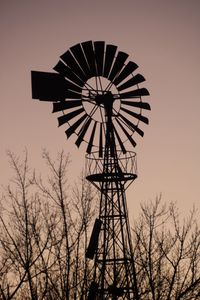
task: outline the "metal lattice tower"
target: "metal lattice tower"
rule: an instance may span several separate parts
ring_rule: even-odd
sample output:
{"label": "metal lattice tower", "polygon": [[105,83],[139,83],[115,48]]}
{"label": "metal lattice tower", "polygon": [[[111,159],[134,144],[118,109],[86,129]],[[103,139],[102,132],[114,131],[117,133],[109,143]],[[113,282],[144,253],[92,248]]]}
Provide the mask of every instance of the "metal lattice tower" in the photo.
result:
{"label": "metal lattice tower", "polygon": [[132,73],[139,67],[132,61],[126,62],[128,56],[125,52],[118,51],[116,46],[99,41],[94,42],[90,41],[75,45],[62,55],[61,59],[54,68],[59,73],[51,73],[32,71],[32,82],[33,98],[53,102],[53,112],[64,112],[58,119],[59,125],[68,124],[66,134],[68,138],[74,133],[78,136],[75,142],[78,148],[84,140],[87,144],[87,179],[95,185],[100,192],[100,202],[99,215],[95,222],[88,247],[86,253],[86,257],[94,261],[93,279],[88,292],[88,300],[113,299],[138,299],[136,282],[135,278],[136,274],[133,256],[131,237],[125,190],[137,177],[136,154],[125,147],[125,141],[135,148],[136,143],[132,136],[135,132],[142,136],[144,131],[138,126],[140,121],[148,125],[148,118],[142,115],[142,109],[150,110],[150,105],[142,100],[142,96],[150,95],[146,88],[139,88],[139,84],[145,81],[142,75]]}
{"label": "metal lattice tower", "polygon": [[[114,99],[111,94],[106,97],[103,94],[102,101],[105,109],[106,119],[106,138],[105,151],[103,156],[102,173],[92,174],[86,178],[98,187],[101,193],[99,216],[96,220],[88,249],[86,254],[88,258],[93,258],[95,254],[94,275],[93,282],[91,283],[88,300],[97,299],[133,299],[137,288],[134,284],[135,283],[134,276],[135,274],[129,222],[126,201],[125,188],[125,184],[128,180],[132,180],[136,178],[136,174],[125,173],[120,166],[121,159],[119,156],[120,152],[116,148],[112,118],[112,106]],[[128,162],[127,156],[124,162]],[[131,159],[135,159],[135,154]],[[98,158],[96,162],[98,163]]]}

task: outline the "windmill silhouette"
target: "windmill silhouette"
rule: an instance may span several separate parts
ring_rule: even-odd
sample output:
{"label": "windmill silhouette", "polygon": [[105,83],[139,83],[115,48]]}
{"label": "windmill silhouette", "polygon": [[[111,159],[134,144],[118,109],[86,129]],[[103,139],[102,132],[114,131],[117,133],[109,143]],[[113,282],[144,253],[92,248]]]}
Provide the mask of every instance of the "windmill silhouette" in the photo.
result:
{"label": "windmill silhouette", "polygon": [[140,74],[133,74],[139,66],[132,61],[127,61],[129,55],[118,50],[117,46],[108,44],[102,41],[86,41],[72,47],[62,55],[54,70],[58,73],[32,71],[32,95],[34,99],[53,102],[53,113],[62,113],[58,118],[58,126],[67,125],[66,133],[67,139],[74,133],[76,137],[75,144],[79,147],[84,140],[87,144],[86,152],[87,168],[87,178],[100,192],[100,199],[99,214],[94,225],[86,253],[86,257],[94,261],[93,279],[90,286],[87,297],[88,300],[99,299],[138,299],[136,279],[136,273],[133,255],[130,229],[125,190],[137,177],[136,153],[128,149],[136,146],[136,142],[133,136],[134,132],[143,137],[144,133],[139,126],[140,122],[148,124],[148,118],[142,114],[144,110],[150,110],[150,105],[141,98],[149,95],[148,89],[138,87],[146,79]]}

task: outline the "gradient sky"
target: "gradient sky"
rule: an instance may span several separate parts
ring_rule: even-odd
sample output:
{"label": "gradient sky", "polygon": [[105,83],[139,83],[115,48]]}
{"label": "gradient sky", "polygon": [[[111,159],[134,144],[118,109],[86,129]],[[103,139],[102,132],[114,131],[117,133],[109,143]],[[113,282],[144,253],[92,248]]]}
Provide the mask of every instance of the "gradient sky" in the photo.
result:
{"label": "gradient sky", "polygon": [[79,0],[50,0],[18,1],[0,0],[0,34],[1,38],[0,51],[0,99],[1,103],[0,116],[0,134],[1,138],[0,157],[0,183],[6,184],[11,175],[5,151],[9,149],[19,154],[27,147],[31,165],[42,172],[41,151],[45,146],[54,156],[61,148],[70,153],[72,161],[70,171],[74,180],[78,177],[84,164],[84,146],[78,150],[71,139],[67,141],[65,137],[64,127],[57,128],[57,117],[51,114],[52,107],[51,103],[44,103],[31,99],[31,81],[30,70],[52,71],[53,66],[57,63],[59,56],[76,43],[88,40],[102,40],[118,46],[120,50],[130,54],[129,59],[135,61],[139,66],[138,71],[146,77],[145,87],[149,89],[151,96],[147,98],[153,108],[150,117],[150,124],[144,128],[145,134],[144,138],[137,137],[137,148],[139,178],[128,188],[127,195],[131,216],[137,213],[140,202],[152,200],[161,193],[165,202],[176,201],[182,212],[187,213],[194,203],[200,210],[200,140],[199,136],[200,126],[200,102],[199,98],[200,78],[200,0],[137,0],[111,1]]}

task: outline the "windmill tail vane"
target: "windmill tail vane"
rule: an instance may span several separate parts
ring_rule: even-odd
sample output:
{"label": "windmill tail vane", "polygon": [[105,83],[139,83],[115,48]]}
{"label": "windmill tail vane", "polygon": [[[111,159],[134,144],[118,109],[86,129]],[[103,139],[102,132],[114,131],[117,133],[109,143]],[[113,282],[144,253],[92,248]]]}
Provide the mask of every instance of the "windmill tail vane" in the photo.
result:
{"label": "windmill tail vane", "polygon": [[84,141],[86,144],[87,178],[100,192],[99,214],[95,221],[86,253],[86,258],[93,261],[94,270],[87,296],[87,300],[100,299],[137,299],[136,271],[133,255],[130,229],[125,190],[137,177],[136,153],[129,150],[136,146],[136,142],[132,135],[137,134],[143,137],[144,133],[139,126],[140,122],[147,125],[150,120],[142,113],[151,109],[148,103],[142,101],[142,97],[149,95],[148,89],[138,86],[146,80],[141,74],[133,74],[139,66],[132,61],[127,61],[129,55],[119,50],[116,45],[107,44],[103,41],[86,41],[72,47],[61,56],[59,61],[54,68],[55,72],[32,71],[32,98],[41,100],[53,102],[53,113],[59,113],[58,120],[58,126],[66,125],[65,133],[68,139],[73,133],[76,137],[75,143],[78,148]]}

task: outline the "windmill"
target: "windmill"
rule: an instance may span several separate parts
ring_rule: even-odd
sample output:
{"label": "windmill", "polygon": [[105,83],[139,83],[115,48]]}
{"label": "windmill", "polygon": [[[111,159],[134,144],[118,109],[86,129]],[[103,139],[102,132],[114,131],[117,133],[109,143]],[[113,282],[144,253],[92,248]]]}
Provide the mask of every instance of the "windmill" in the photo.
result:
{"label": "windmill", "polygon": [[82,142],[86,142],[87,178],[100,192],[99,216],[95,221],[86,253],[86,257],[94,261],[93,277],[87,296],[87,300],[100,299],[138,299],[136,279],[136,273],[133,255],[130,229],[125,190],[137,177],[136,153],[129,150],[136,146],[134,134],[144,135],[143,130],[139,127],[140,123],[148,124],[148,118],[143,115],[143,110],[150,111],[150,105],[141,98],[149,95],[148,89],[138,86],[146,79],[140,74],[135,74],[138,65],[132,61],[128,61],[128,54],[118,50],[117,46],[100,41],[86,41],[72,47],[60,57],[59,61],[54,68],[55,73],[32,71],[32,95],[34,99],[53,102],[53,113],[60,113],[58,120],[58,126],[65,125],[67,139],[73,134],[76,136],[75,143],[79,148]]}

